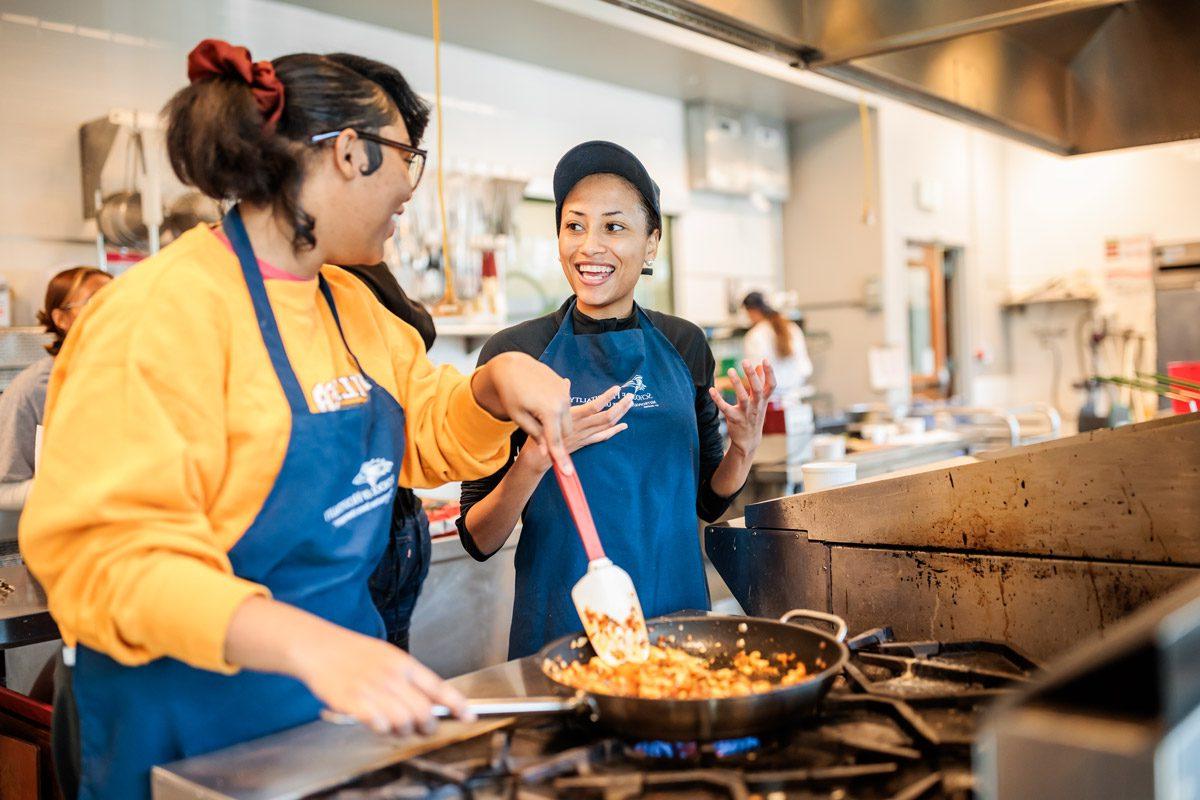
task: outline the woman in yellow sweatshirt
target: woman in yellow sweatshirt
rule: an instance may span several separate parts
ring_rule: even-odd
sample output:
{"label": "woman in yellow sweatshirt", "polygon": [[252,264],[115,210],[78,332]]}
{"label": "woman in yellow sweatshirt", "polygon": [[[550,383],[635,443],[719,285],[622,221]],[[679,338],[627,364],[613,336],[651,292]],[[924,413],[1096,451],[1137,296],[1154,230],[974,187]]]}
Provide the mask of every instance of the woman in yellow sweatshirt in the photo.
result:
{"label": "woman in yellow sweatshirt", "polygon": [[463,698],[402,651],[377,638],[384,631],[368,591],[368,578],[385,545],[396,483],[416,487],[487,475],[504,462],[514,421],[552,453],[561,454],[562,428],[570,423],[566,383],[527,355],[495,360],[468,376],[430,365],[417,332],[385,311],[359,281],[328,263],[374,263],[422,172],[425,152],[416,148],[428,111],[395,70],[381,83],[323,56],[301,54],[253,64],[246,49],[206,39],[189,55],[189,84],[168,103],[168,151],[178,177],[212,196],[236,202],[218,229],[199,226],[127,273],[94,300],[74,326],[51,377],[42,463],[21,522],[21,547],[75,660],[61,711],[78,710],[81,798],[149,798],[149,768],[313,720],[323,707],[351,715],[383,732],[428,728],[434,702],[467,716]]}

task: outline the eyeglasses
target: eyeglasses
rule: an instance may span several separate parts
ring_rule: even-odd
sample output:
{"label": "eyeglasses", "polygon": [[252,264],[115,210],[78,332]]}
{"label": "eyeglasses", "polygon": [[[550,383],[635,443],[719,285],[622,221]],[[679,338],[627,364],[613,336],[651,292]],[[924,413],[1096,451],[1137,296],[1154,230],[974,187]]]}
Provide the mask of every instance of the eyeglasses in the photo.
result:
{"label": "eyeglasses", "polygon": [[[351,129],[362,139],[398,149],[411,156],[406,160],[408,177],[411,188],[415,190],[423,174],[428,151],[384,137],[355,129]],[[339,130],[315,135],[310,138],[311,144],[318,144],[335,139],[343,132]]]}
{"label": "eyeglasses", "polygon": [[59,308],[63,310],[70,310],[85,307],[90,301],[92,296],[90,296],[85,299],[61,305]]}

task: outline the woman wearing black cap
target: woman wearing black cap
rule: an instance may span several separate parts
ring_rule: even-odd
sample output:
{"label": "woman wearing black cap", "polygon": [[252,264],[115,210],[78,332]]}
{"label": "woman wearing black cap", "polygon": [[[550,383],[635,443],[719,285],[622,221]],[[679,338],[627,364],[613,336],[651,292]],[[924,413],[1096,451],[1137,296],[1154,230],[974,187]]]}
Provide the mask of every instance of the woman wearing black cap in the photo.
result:
{"label": "woman wearing black cap", "polygon": [[[743,485],[761,436],[766,401],[775,386],[771,367],[744,362],[744,382],[732,370],[738,403],[728,405],[712,387],[715,362],[701,330],[689,321],[638,307],[633,298],[638,278],[654,262],[661,232],[658,188],[635,155],[611,142],[593,141],[574,147],[559,161],[554,178],[560,262],[574,294],[555,313],[511,327],[491,337],[481,353],[480,364],[504,352],[519,351],[534,356],[571,381],[573,431],[565,444],[572,451],[608,556],[632,575],[647,617],[683,609],[708,608],[709,599],[697,534],[696,515],[710,521],[720,516]],[[546,642],[581,628],[569,591],[586,570],[587,559],[549,468],[551,462],[517,436],[508,463],[491,477],[463,483],[460,536],[468,552],[481,561],[500,549],[520,520],[523,526],[516,554],[516,592],[508,655],[513,658],[532,654]],[[718,424],[724,416],[732,443],[726,452]]]}

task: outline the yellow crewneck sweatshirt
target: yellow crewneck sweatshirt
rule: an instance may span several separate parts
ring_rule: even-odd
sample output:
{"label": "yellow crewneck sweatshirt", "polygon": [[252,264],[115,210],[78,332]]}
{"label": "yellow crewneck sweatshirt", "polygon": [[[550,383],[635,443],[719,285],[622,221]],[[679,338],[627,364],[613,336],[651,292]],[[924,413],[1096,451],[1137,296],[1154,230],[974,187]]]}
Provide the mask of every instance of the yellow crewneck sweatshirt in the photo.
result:
{"label": "yellow crewneck sweatshirt", "polygon": [[[49,388],[41,462],[20,523],[20,546],[28,565],[47,592],[50,609],[67,644],[79,642],[131,666],[169,655],[198,667],[230,672],[222,651],[231,615],[248,596],[268,591],[233,575],[227,553],[252,523],[271,490],[288,446],[291,412],[261,336],[238,260],[210,229],[200,225],[96,294],[78,319],[56,361]],[[489,475],[505,462],[512,424],[495,419],[474,400],[468,376],[429,363],[419,333],[386,311],[358,279],[333,266],[321,270],[331,287],[345,335],[364,371],[405,408],[407,443],[399,478],[402,486],[419,487]],[[330,413],[363,400],[364,384],[341,340],[316,281],[267,280],[267,290],[291,364],[314,412]]]}

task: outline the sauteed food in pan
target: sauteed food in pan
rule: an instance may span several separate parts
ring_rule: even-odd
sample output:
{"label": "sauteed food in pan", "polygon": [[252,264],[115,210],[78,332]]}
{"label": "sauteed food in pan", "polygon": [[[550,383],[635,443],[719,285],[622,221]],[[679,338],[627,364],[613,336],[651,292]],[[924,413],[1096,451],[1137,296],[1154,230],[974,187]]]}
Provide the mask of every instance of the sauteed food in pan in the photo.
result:
{"label": "sauteed food in pan", "polygon": [[808,675],[805,665],[795,654],[779,653],[766,656],[759,651],[738,650],[734,653],[698,654],[682,648],[662,637],[651,647],[649,659],[642,663],[629,662],[613,667],[596,657],[583,661],[570,662],[548,659],[543,669],[554,680],[589,693],[649,699],[717,699],[764,693],[802,681]]}

